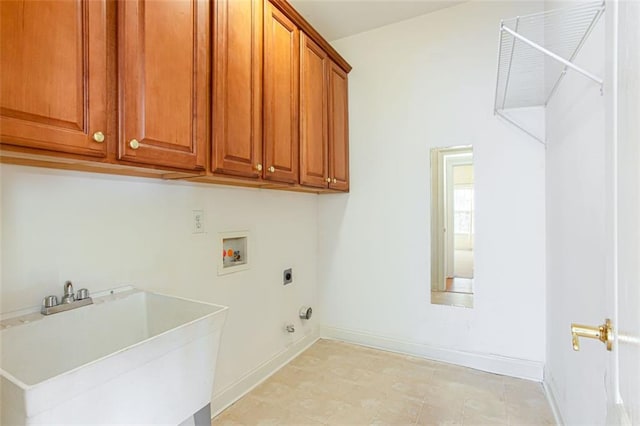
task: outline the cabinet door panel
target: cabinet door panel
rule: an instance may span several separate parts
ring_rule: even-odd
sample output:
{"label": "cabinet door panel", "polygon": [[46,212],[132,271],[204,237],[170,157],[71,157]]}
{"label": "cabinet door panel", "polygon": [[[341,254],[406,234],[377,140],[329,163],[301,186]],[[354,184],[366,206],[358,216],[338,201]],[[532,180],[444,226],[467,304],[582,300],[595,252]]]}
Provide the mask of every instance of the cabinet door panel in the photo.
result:
{"label": "cabinet door panel", "polygon": [[264,118],[265,179],[291,183],[298,183],[299,161],[298,151],[299,139],[298,117],[299,113],[299,33],[295,24],[270,3],[266,2],[265,6],[264,69]]}
{"label": "cabinet door panel", "polygon": [[93,133],[98,132],[106,133],[106,46],[106,5],[104,0],[88,1],[49,1],[1,0],[0,8],[0,143],[99,157],[106,156],[106,144],[93,140]]}
{"label": "cabinet door panel", "polygon": [[262,11],[263,5],[261,1],[247,0],[217,0],[214,16],[214,54],[213,125],[212,171],[219,173],[257,178],[263,175],[257,166],[262,164],[262,34],[263,20]]}
{"label": "cabinet door panel", "polygon": [[328,110],[329,122],[329,147],[330,169],[329,176],[331,180],[329,186],[332,189],[347,191],[349,190],[349,154],[348,149],[349,145],[348,140],[349,136],[348,123],[348,84],[347,75],[342,69],[332,62],[330,66],[329,77],[329,106]]}
{"label": "cabinet door panel", "polygon": [[300,109],[300,181],[302,185],[326,188],[328,173],[328,140],[327,117],[327,71],[329,60],[325,51],[303,33],[301,33],[301,52]]}
{"label": "cabinet door panel", "polygon": [[[172,1],[137,0],[119,2],[119,25],[120,133],[119,158],[133,162],[195,170],[205,169],[206,155],[208,107],[209,2],[204,0]],[[131,143],[134,138],[138,142],[137,146]]]}

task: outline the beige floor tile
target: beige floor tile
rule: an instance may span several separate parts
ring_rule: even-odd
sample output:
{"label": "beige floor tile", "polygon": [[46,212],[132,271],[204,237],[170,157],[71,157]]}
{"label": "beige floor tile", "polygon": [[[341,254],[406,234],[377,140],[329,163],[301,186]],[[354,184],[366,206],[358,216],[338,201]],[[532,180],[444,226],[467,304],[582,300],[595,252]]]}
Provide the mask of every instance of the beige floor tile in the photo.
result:
{"label": "beige floor tile", "polygon": [[338,413],[344,412],[346,409],[352,407],[341,399],[328,393],[320,396],[309,397],[302,395],[289,405],[288,404],[287,409],[295,413],[299,413],[300,415],[318,422],[324,423],[328,423],[330,419]]}
{"label": "beige floor tile", "polygon": [[412,416],[407,416],[402,413],[399,413],[391,411],[382,411],[377,413],[370,422],[371,425],[387,425],[391,426],[406,425],[412,425],[416,424],[416,419]]}
{"label": "beige floor tile", "polygon": [[510,425],[555,425],[555,420],[549,405],[543,401],[539,401],[536,403],[515,403],[511,402],[507,403],[507,412],[508,420]]}
{"label": "beige floor tile", "polygon": [[348,392],[353,385],[353,383],[347,381],[336,375],[329,374],[322,369],[319,369],[314,372],[293,367],[287,366],[282,373],[269,379],[269,381],[275,381],[292,389],[292,393],[294,397],[302,395],[309,396],[318,396],[322,394],[329,393],[337,396],[341,396]]}
{"label": "beige floor tile", "polygon": [[387,397],[387,391],[384,389],[378,389],[374,387],[357,385],[351,387],[348,392],[344,395],[343,400],[351,405],[372,410],[377,410],[380,406],[384,404]]}
{"label": "beige floor tile", "polygon": [[466,368],[329,340],[319,340],[306,351],[212,421],[212,425],[368,425],[504,425],[553,425],[553,417],[540,384],[482,372]]}
{"label": "beige floor tile", "polygon": [[380,375],[374,371],[356,366],[337,362],[327,365],[327,372],[349,382],[354,385],[372,385],[378,381]]}
{"label": "beige floor tile", "polygon": [[435,380],[444,380],[448,382],[452,382],[468,384],[475,384],[480,383],[486,385],[504,387],[505,385],[503,376],[479,371],[457,366],[443,366],[436,369],[433,376]]}
{"label": "beige floor tile", "polygon": [[388,394],[383,404],[379,406],[377,411],[372,421],[373,424],[414,424],[417,420],[419,414],[423,404],[420,400],[407,397],[401,394]]}
{"label": "beige floor tile", "polygon": [[421,365],[413,361],[407,360],[399,360],[385,367],[380,370],[380,374],[406,379],[410,379],[422,381],[430,381],[433,379],[436,369],[437,368],[427,364]]}
{"label": "beige floor tile", "polygon": [[454,394],[444,393],[438,393],[435,391],[430,393],[425,397],[424,402],[425,405],[433,407],[445,407],[453,412],[457,412],[462,413],[464,405],[464,398]]}
{"label": "beige floor tile", "polygon": [[299,356],[307,355],[315,357],[323,361],[326,361],[332,355],[336,354],[338,349],[337,345],[333,345],[330,343],[325,343],[328,341],[318,340],[314,345],[309,348],[302,354]]}
{"label": "beige floor tile", "polygon": [[289,364],[281,369],[269,378],[267,381],[275,381],[289,386],[293,386],[298,383],[305,382],[314,381],[317,379],[320,369],[315,371],[297,368]]}
{"label": "beige floor tile", "polygon": [[455,426],[462,425],[462,410],[455,409],[445,406],[436,406],[424,404],[421,409],[419,416],[418,416],[416,424],[422,425]]}
{"label": "beige floor tile", "polygon": [[505,390],[505,386],[501,376],[469,370],[465,372],[461,371],[449,371],[445,372],[439,371],[434,372],[433,387],[443,394],[453,395],[465,399],[471,398],[476,400],[495,399],[502,401],[506,401]]}
{"label": "beige floor tile", "polygon": [[308,418],[290,410],[285,409],[280,406],[257,399],[251,395],[247,395],[212,421],[212,425],[276,425],[320,425],[321,423]]}
{"label": "beige floor tile", "polygon": [[487,416],[477,413],[465,413],[463,417],[463,426],[485,426],[504,425],[508,425],[508,422],[506,418],[498,417]]}
{"label": "beige floor tile", "polygon": [[394,382],[391,386],[391,389],[396,392],[403,394],[408,397],[424,400],[428,393],[429,393],[432,386],[429,382],[398,378]]}
{"label": "beige floor tile", "polygon": [[326,361],[321,358],[308,354],[304,353],[293,360],[288,365],[294,367],[307,371],[314,371],[318,368],[322,366]]}
{"label": "beige floor tile", "polygon": [[529,382],[527,386],[521,384],[516,386],[509,384],[505,384],[505,396],[507,401],[519,402],[531,400],[532,401],[546,401],[544,391],[541,384],[533,382]]}
{"label": "beige floor tile", "polygon": [[508,424],[507,408],[505,402],[496,398],[489,397],[480,399],[470,398],[465,400],[463,411],[463,425],[488,424],[504,425]]}
{"label": "beige floor tile", "polygon": [[350,392],[355,384],[339,376],[331,374],[322,374],[317,377],[316,383],[316,390],[320,390],[327,393],[337,397],[342,397]]}
{"label": "beige floor tile", "polygon": [[336,412],[329,416],[325,423],[329,425],[370,425],[375,415],[375,410],[374,410],[360,406],[352,405],[348,403],[339,408]]}
{"label": "beige floor tile", "polygon": [[264,402],[276,405],[284,404],[288,403],[291,399],[296,397],[296,387],[274,380],[268,380],[260,385],[251,392],[251,396]]}

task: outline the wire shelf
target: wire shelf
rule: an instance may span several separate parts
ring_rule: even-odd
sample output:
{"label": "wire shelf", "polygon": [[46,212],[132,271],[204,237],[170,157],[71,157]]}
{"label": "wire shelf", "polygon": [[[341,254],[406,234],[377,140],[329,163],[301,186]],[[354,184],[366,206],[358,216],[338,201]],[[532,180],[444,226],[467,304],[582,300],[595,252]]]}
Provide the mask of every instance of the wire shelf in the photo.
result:
{"label": "wire shelf", "polygon": [[500,27],[500,39],[494,112],[544,144],[544,136],[523,124],[522,116],[528,110],[547,106],[569,68],[592,80],[602,88],[602,79],[575,65],[573,61],[604,11],[604,2],[600,0],[570,8],[554,10],[502,20]]}

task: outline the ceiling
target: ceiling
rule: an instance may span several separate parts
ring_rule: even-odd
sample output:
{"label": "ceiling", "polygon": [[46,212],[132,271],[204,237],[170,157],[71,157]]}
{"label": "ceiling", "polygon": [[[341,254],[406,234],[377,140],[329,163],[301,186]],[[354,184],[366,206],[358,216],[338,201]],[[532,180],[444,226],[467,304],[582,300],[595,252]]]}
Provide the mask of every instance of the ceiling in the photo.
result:
{"label": "ceiling", "polygon": [[369,30],[455,5],[464,2],[459,0],[415,0],[411,1],[399,0],[289,0],[292,5],[311,23],[317,31],[330,41]]}

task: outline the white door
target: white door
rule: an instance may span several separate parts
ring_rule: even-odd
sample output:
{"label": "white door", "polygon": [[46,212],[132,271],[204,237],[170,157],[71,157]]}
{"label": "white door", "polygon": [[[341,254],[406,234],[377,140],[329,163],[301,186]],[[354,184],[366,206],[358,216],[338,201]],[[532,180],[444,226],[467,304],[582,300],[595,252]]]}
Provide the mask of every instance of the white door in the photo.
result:
{"label": "white door", "polygon": [[[608,192],[606,211],[606,220],[610,225],[610,240],[604,251],[607,257],[607,277],[605,288],[605,311],[613,326],[613,345],[606,357],[606,371],[604,385],[607,410],[607,425],[640,425],[640,25],[640,0],[608,0],[606,18],[607,38],[607,83],[605,87],[607,99],[607,143],[608,165],[606,172]],[[580,354],[582,362],[586,360],[593,368],[593,375],[587,370],[582,372],[588,381],[597,377],[598,354],[592,351]],[[604,318],[592,318],[592,325],[598,324]]]}
{"label": "white door", "polygon": [[617,169],[618,205],[617,214],[618,222],[617,255],[617,290],[613,297],[617,302],[616,330],[618,338],[610,368],[617,370],[617,408],[610,410],[620,416],[618,424],[624,423],[625,418],[633,424],[640,424],[640,171],[640,26],[640,1],[620,1],[618,5],[618,102]]}
{"label": "white door", "polygon": [[609,357],[607,380],[608,423],[617,425],[640,424],[640,171],[640,26],[640,2],[633,0],[609,1],[608,27],[614,29],[613,48],[612,75],[618,79],[612,82],[618,89],[609,104],[613,109],[611,124],[614,162],[613,170],[614,180],[613,221],[615,229],[615,240],[613,246],[613,275],[608,297],[616,340]]}

